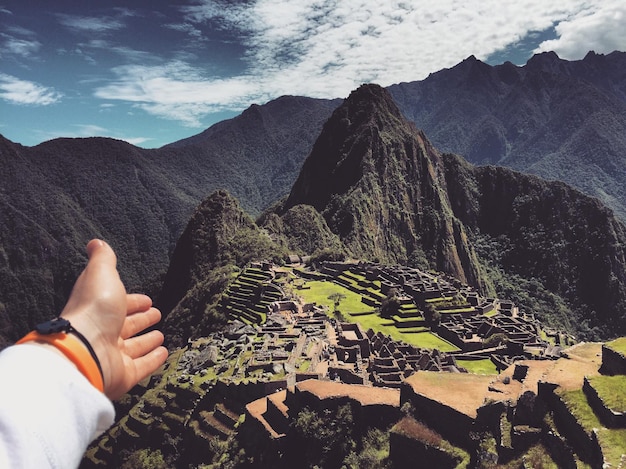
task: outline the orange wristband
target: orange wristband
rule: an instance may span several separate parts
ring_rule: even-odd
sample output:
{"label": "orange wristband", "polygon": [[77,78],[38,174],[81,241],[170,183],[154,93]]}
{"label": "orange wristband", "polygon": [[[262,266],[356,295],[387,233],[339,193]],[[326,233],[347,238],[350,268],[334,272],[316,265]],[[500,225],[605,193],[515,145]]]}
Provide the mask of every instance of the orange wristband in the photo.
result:
{"label": "orange wristband", "polygon": [[81,340],[69,333],[62,332],[51,334],[41,334],[36,331],[32,331],[17,342],[16,344],[21,344],[30,341],[38,341],[47,343],[53,345],[67,357],[89,381],[92,385],[102,392],[104,392],[104,385],[102,376],[98,365]]}

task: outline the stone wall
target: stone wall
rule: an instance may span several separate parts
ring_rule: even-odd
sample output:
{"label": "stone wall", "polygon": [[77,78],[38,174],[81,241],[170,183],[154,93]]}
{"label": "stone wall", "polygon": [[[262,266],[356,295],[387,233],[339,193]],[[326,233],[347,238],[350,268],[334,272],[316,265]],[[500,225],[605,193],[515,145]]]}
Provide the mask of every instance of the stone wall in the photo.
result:
{"label": "stone wall", "polygon": [[613,375],[626,375],[626,357],[622,354],[610,348],[603,344],[602,349],[602,365],[600,370],[602,374]]}
{"label": "stone wall", "polygon": [[595,433],[593,432],[589,433],[585,429],[568,409],[564,400],[555,392],[545,392],[549,389],[545,387],[539,389],[539,397],[545,399],[550,410],[552,410],[555,424],[558,430],[567,440],[572,445],[579,457],[593,467],[602,467],[603,463],[603,454]]}
{"label": "stone wall", "polygon": [[[394,468],[398,469],[419,467],[445,469],[450,468],[456,468],[460,461],[460,458],[446,451],[441,448],[427,443],[409,434],[411,425],[419,425],[411,417],[406,417],[390,430],[390,442],[389,457]],[[405,431],[405,427],[409,427],[409,432]]]}
{"label": "stone wall", "polygon": [[[330,397],[322,398],[312,392],[305,390],[301,390],[297,385],[293,392],[288,391],[285,403],[289,409],[289,417],[293,419],[302,408],[308,407],[318,412],[328,409],[335,411],[341,406],[347,404],[351,405],[355,426],[360,426],[364,428],[370,426],[375,426],[378,428],[384,428],[389,426],[398,420],[401,414],[398,404],[380,403],[377,404],[373,403],[362,404],[359,400],[354,398],[349,395],[335,395]],[[349,392],[350,386],[343,387]]]}
{"label": "stone wall", "polygon": [[411,385],[403,384],[401,388],[400,401],[401,406],[407,402],[411,404],[415,410],[415,414],[429,427],[441,434],[441,436],[454,444],[470,450],[476,445],[470,437],[474,424],[473,418],[441,403],[430,399],[415,392]]}
{"label": "stone wall", "polygon": [[613,428],[626,428],[626,414],[622,412],[616,412],[606,407],[604,402],[590,383],[586,376],[583,385],[583,391],[587,397],[589,404],[605,426]]}

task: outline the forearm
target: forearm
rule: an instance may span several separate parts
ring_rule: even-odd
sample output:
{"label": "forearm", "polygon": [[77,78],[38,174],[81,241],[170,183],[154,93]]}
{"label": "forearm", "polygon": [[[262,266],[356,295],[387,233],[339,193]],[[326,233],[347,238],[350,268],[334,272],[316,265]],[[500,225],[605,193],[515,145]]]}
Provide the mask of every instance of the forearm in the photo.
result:
{"label": "forearm", "polygon": [[111,425],[114,419],[114,409],[110,400],[90,384],[71,362],[61,355],[40,345],[25,344],[7,348],[0,355],[0,378],[2,382],[0,389],[0,467],[20,468],[41,467],[66,468],[77,467],[89,443]]}

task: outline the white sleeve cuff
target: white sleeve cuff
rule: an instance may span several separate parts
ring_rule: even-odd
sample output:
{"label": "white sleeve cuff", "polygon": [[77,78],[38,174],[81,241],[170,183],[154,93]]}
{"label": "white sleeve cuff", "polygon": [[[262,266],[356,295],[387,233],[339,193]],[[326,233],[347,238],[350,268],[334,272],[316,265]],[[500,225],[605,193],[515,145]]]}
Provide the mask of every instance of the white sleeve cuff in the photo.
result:
{"label": "white sleeve cuff", "polygon": [[112,402],[89,382],[69,360],[43,347],[26,343],[6,348],[0,354],[0,467],[23,468],[69,468],[78,466],[89,443],[113,424],[115,415]]}

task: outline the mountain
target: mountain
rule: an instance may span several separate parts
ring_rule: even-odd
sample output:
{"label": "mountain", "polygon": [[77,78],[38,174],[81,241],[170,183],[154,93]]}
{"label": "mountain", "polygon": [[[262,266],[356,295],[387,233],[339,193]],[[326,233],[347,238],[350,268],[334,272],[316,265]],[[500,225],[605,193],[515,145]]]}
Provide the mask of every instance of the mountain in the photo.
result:
{"label": "mountain", "polygon": [[222,293],[239,267],[256,260],[273,260],[280,262],[285,256],[285,252],[271,240],[268,234],[258,228],[233,197],[227,191],[219,190],[212,194],[198,206],[176,246],[164,283],[161,294],[156,302],[164,317],[163,330],[170,345],[183,346],[188,339],[201,337],[225,325],[228,319],[218,308],[217,304]]}
{"label": "mountain", "polygon": [[364,85],[350,95],[326,123],[287,199],[275,209],[280,216],[295,206],[310,205],[322,215],[331,231],[338,236],[349,254],[359,259],[408,264],[444,271],[486,293],[506,291],[528,309],[562,323],[592,328],[605,334],[626,333],[626,227],[598,201],[560,182],[551,182],[503,168],[473,166],[457,155],[439,153],[421,132],[405,120],[388,93],[377,85]]}
{"label": "mountain", "polygon": [[76,140],[64,139],[46,143],[34,148],[26,148],[0,139],[0,159],[3,168],[0,198],[0,244],[2,252],[0,259],[0,281],[2,285],[0,301],[0,335],[8,341],[17,339],[36,323],[59,313],[75,279],[85,262],[84,246],[91,237],[101,237],[109,240],[119,253],[121,273],[125,282],[133,289],[143,283],[144,289],[168,261],[167,255],[176,238],[176,232],[183,227],[194,199],[182,190],[173,192],[168,177],[149,165],[149,153],[120,141],[97,139]]}
{"label": "mountain", "polygon": [[563,61],[553,51],[533,56],[525,66],[517,67],[509,62],[496,66],[487,65],[472,56],[455,66],[432,74],[425,80],[389,86],[389,91],[405,116],[423,130],[440,150],[461,155],[477,165],[495,164],[553,179],[561,180],[601,200],[615,211],[622,219],[626,219],[626,77],[626,53],[618,52],[602,55],[591,52],[581,61]]}
{"label": "mountain", "polygon": [[262,106],[252,105],[239,116],[216,124],[200,134],[166,146],[161,150],[166,159],[191,161],[198,165],[196,171],[210,182],[203,198],[216,188],[225,188],[239,200],[245,210],[253,216],[258,214],[289,191],[324,122],[341,100],[326,100],[289,96],[283,96]]}
{"label": "mountain", "polygon": [[326,123],[284,205],[284,210],[300,204],[311,205],[323,215],[331,230],[339,236],[352,256],[389,263],[406,263],[411,259],[419,259],[442,271],[446,271],[465,282],[484,288],[484,281],[463,227],[453,215],[446,195],[440,156],[422,133],[404,119],[390,96],[379,87],[373,85],[361,87],[350,95]]}
{"label": "mountain", "polygon": [[[84,243],[93,236],[105,237],[119,251],[121,272],[129,285],[155,293],[177,240],[197,205],[215,189],[226,189],[239,200],[244,210],[255,216],[289,192],[322,127],[340,101],[285,96],[261,106],[253,105],[237,117],[217,124],[198,135],[155,150],[145,150],[111,139],[57,139],[28,149],[0,137],[0,160],[4,168],[0,176],[0,242],[0,279],[6,287],[0,288],[0,346],[18,338],[36,321],[58,312],[84,260]],[[521,68],[508,63],[493,68],[471,57],[455,67],[437,72],[423,81],[396,85],[388,89],[405,117],[415,122],[439,149],[460,154],[479,164],[496,163],[569,183],[605,202],[619,216],[624,217],[624,95],[624,53],[616,52],[605,56],[591,53],[582,61],[565,62],[553,54],[539,54]],[[460,214],[439,219],[426,234],[424,250],[413,231],[408,242],[354,236],[351,250],[375,250],[374,258],[383,259],[388,246],[399,259],[410,258],[415,265],[431,261],[437,252],[456,251],[457,259],[449,258],[456,272],[479,281],[485,276],[468,268],[473,254],[465,248],[458,222]],[[292,233],[281,241],[291,250],[310,253],[330,241],[338,252],[337,235],[330,231],[326,220],[301,204],[290,206],[290,218],[299,221],[299,228],[279,217],[270,215],[275,233]],[[405,203],[391,199],[392,193],[400,190],[401,180],[396,188],[381,197],[393,209]],[[434,246],[434,232],[448,231],[448,245]],[[424,202],[426,208],[447,205],[434,194]],[[390,214],[387,221],[393,225],[411,224]],[[335,200],[335,224],[341,216],[340,200]],[[417,217],[423,222],[434,217],[428,211]],[[322,239],[306,235],[310,232],[323,233]],[[351,160],[345,160],[342,171],[350,169]],[[342,218],[344,232],[351,220]],[[379,185],[374,177],[368,184]]]}
{"label": "mountain", "polygon": [[282,97],[263,106],[254,105],[237,117],[217,124],[200,135],[157,150],[145,150],[120,141],[103,138],[53,140],[34,147],[25,147],[0,137],[0,214],[0,303],[0,347],[16,340],[34,325],[60,311],[75,279],[85,262],[84,245],[92,237],[101,237],[109,241],[118,253],[121,273],[130,289],[157,292],[176,242],[197,205],[213,191],[223,188],[236,195],[248,213],[257,213],[288,192],[304,159],[328,114],[335,106],[331,101],[297,97]]}

